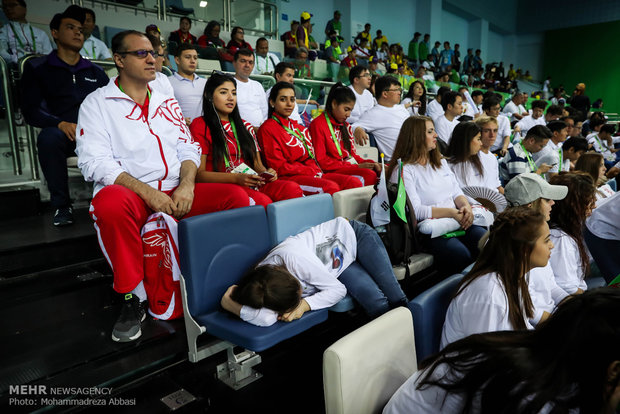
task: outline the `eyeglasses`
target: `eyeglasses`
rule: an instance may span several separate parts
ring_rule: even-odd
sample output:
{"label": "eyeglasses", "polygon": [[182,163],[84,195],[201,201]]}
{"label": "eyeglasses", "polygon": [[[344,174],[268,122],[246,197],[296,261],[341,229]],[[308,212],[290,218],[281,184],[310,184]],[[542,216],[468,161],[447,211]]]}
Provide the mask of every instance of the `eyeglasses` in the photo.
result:
{"label": "eyeglasses", "polygon": [[145,59],[149,54],[154,58],[156,58],[162,56],[157,51],[153,50],[145,50],[141,49],[143,50],[128,51],[118,52],[119,55],[124,55],[129,54],[135,56],[140,59]]}
{"label": "eyeglasses", "polygon": [[358,76],[358,78],[370,78],[373,76],[369,73],[366,74]]}
{"label": "eyeglasses", "polygon": [[401,93],[403,90],[402,88],[399,88],[395,89],[389,89],[386,91],[391,92],[397,92]]}

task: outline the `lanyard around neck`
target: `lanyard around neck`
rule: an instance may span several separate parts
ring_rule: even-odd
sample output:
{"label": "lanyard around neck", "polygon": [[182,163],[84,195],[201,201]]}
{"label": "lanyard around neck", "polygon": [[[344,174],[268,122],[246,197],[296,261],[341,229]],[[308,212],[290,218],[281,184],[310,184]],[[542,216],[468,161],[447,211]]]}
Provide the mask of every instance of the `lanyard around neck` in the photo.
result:
{"label": "lanyard around neck", "polygon": [[310,158],[315,159],[315,156],[308,146],[305,139],[304,134],[296,130],[294,130],[284,125],[283,124],[276,116],[272,116],[272,120],[273,118],[279,125],[283,127],[286,132],[295,137],[300,141],[301,141],[303,145],[308,153],[310,157]]}
{"label": "lanyard around neck", "polygon": [[[9,23],[10,26],[15,38],[19,45],[23,50],[25,50],[24,45],[22,41],[19,37],[12,23]],[[34,32],[32,26],[29,26],[31,34],[33,45],[33,53],[36,53],[36,42]],[[24,38],[28,44],[28,42],[27,38],[23,30],[23,26],[22,29],[22,33],[24,34]]]}
{"label": "lanyard around neck", "polygon": [[531,156],[528,150],[526,150],[523,144],[524,143],[520,143],[521,148],[522,148],[525,153],[532,172],[536,172],[537,168],[536,169],[536,165],[531,157]]}
{"label": "lanyard around neck", "polygon": [[342,160],[343,155],[339,142],[339,141],[336,136],[332,125],[329,117],[325,111],[324,113],[329,130],[333,141]]}
{"label": "lanyard around neck", "polygon": [[[92,44],[91,51],[92,49],[92,59],[96,59],[95,49],[95,45],[94,41],[91,40]],[[84,48],[85,51],[88,56],[90,56],[86,48]]]}
{"label": "lanyard around neck", "polygon": [[[234,122],[229,122],[233,134],[236,141],[236,146],[237,158],[238,160],[241,156],[241,150],[236,129]],[[228,149],[228,144],[225,142],[226,153],[226,155],[224,158],[225,165],[227,170],[229,169],[232,161],[229,150]],[[226,141],[227,141],[226,136],[228,135],[224,128],[225,136],[225,140]]]}
{"label": "lanyard around neck", "polygon": [[559,161],[559,165],[558,172],[560,172],[562,171],[563,161],[563,151],[561,147],[558,149]]}

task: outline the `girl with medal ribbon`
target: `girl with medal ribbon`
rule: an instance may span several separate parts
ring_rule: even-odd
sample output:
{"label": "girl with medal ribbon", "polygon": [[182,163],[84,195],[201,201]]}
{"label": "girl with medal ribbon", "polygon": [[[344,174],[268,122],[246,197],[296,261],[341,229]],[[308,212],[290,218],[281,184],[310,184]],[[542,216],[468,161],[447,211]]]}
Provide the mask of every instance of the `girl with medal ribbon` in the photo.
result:
{"label": "girl with medal ribbon", "polygon": [[311,136],[308,129],[289,118],[295,106],[295,93],[293,85],[287,82],[279,82],[272,88],[269,98],[269,117],[263,124],[258,133],[259,141],[263,149],[263,155],[267,163],[275,169],[279,176],[298,183],[306,195],[325,192],[331,194],[344,189],[362,187],[361,181],[353,176],[335,173],[324,173],[317,162]]}
{"label": "girl with medal ribbon", "polygon": [[[298,184],[291,181],[279,180],[276,171],[263,165],[259,153],[260,149],[255,139],[252,126],[241,119],[237,105],[236,90],[236,81],[230,76],[214,72],[207,82],[203,96],[203,116],[194,119],[190,127],[193,137],[200,143],[202,151],[201,164],[195,181],[206,183],[232,183],[241,186],[256,204],[266,205],[272,202],[292,198],[300,197],[304,194]],[[247,172],[241,171],[248,167],[252,169]]]}
{"label": "girl with medal ribbon", "polygon": [[351,175],[359,179],[363,185],[374,185],[377,180],[377,175],[381,170],[381,165],[371,160],[365,159],[356,154],[352,141],[353,134],[351,127],[346,121],[355,105],[355,93],[349,88],[339,83],[332,87],[327,99],[325,112],[313,120],[310,126],[310,133],[312,137],[317,161],[323,171]]}

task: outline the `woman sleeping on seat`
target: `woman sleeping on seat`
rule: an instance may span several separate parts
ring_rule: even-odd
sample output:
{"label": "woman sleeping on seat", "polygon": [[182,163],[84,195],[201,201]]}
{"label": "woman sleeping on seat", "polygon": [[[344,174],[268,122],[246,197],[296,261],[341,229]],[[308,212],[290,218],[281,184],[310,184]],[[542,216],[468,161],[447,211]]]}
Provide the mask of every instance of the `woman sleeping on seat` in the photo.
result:
{"label": "woman sleeping on seat", "polygon": [[236,285],[229,287],[220,302],[224,309],[257,326],[270,326],[279,320],[288,322],[301,318],[305,312],[330,307],[339,302],[348,292],[363,308],[370,317],[374,318],[397,306],[407,306],[408,302],[394,275],[389,258],[381,240],[375,231],[365,224],[339,217],[311,228],[297,235],[289,237],[269,252],[267,256]]}

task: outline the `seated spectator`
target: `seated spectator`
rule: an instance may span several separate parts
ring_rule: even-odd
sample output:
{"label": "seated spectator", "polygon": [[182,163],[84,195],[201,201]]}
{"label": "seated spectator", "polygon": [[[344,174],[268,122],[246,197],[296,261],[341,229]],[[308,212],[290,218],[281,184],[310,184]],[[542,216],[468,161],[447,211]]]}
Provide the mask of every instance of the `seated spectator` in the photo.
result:
{"label": "seated spectator", "polygon": [[426,89],[422,81],[416,80],[410,86],[407,94],[401,103],[407,108],[411,116],[424,115],[426,114],[427,98]]}
{"label": "seated spectator", "polygon": [[311,72],[310,67],[308,63],[308,58],[309,52],[305,47],[301,47],[296,50],[294,65],[295,67],[295,77],[302,79],[311,79]]}
{"label": "seated spectator", "polygon": [[371,23],[367,23],[364,25],[364,29],[363,31],[358,33],[354,40],[354,44],[359,45],[362,38],[366,40],[368,44],[372,44],[372,37],[370,31],[371,27]]}
{"label": "seated spectator", "polygon": [[464,231],[462,235],[449,238],[438,237],[432,238],[428,235],[422,235],[422,244],[434,256],[440,272],[449,275],[459,272],[475,260],[478,254],[478,242],[485,232],[484,228],[472,224],[474,218],[471,206],[462,192],[446,160],[442,158],[436,147],[437,136],[431,119],[427,117],[409,117],[403,124],[386,175],[392,183],[399,183],[399,162],[402,161],[402,176],[407,196],[410,200],[418,221],[433,218],[452,218],[458,222]]}
{"label": "seated spectator", "polygon": [[381,47],[376,53],[377,60],[384,63],[387,66],[389,63],[389,45],[386,43],[382,43]]}
{"label": "seated spectator", "polygon": [[[587,136],[594,131],[595,126],[603,125],[606,121],[605,114],[602,112],[593,112],[589,119],[585,120],[582,125],[582,129],[581,134],[587,138]],[[594,124],[592,123],[597,122]],[[598,132],[598,130],[595,131]]]}
{"label": "seated spectator", "polygon": [[310,47],[309,40],[309,28],[311,24],[310,20],[313,15],[305,11],[301,13],[299,26],[297,28],[296,34],[297,48],[303,47],[308,51]]}
{"label": "seated spectator", "polygon": [[565,115],[564,113],[564,109],[561,107],[557,105],[550,105],[545,114],[545,122],[548,123],[555,120],[559,120],[561,117]]}
{"label": "seated spectator", "polygon": [[583,138],[573,137],[568,139],[560,146],[552,151],[548,151],[536,161],[537,165],[546,164],[553,166],[546,175],[548,180],[559,172],[572,170],[582,155],[587,151],[588,147],[587,141]]}
{"label": "seated spectator", "polygon": [[442,101],[442,96],[446,93],[450,91],[450,87],[442,86],[437,90],[436,95],[434,100],[428,103],[426,112],[426,116],[430,117],[434,121],[444,114],[445,112],[441,103]]}
{"label": "seated spectator", "polygon": [[356,49],[354,49],[350,46],[346,49],[347,55],[341,62],[341,65],[346,68],[353,68],[353,67],[358,65],[358,63],[356,57]]}
{"label": "seated spectator", "polygon": [[119,75],[102,88],[89,95],[80,106],[77,139],[78,164],[86,180],[95,182],[90,213],[95,225],[102,250],[114,272],[114,289],[124,298],[120,316],[113,327],[112,340],[120,342],[132,341],[141,336],[141,323],[145,318],[146,291],[144,286],[143,249],[140,232],[148,217],[154,212],[163,212],[178,219],[225,209],[249,206],[249,197],[240,187],[224,184],[193,184],[200,161],[200,146],[194,142],[178,108],[176,100],[148,86],[155,78],[155,52],[144,34],[134,31],[123,31],[112,38],[112,53]]}
{"label": "seated spectator", "polygon": [[96,17],[93,10],[84,8],[86,18],[83,25],[84,44],[80,52],[81,55],[89,59],[100,60],[111,60],[112,58],[107,46],[104,42],[92,35],[96,22]]}
{"label": "seated spectator", "polygon": [[551,131],[545,126],[537,125],[530,129],[524,139],[518,144],[509,149],[506,155],[500,162],[500,173],[501,177],[506,183],[516,176],[526,172],[532,172],[541,175],[546,173],[551,169],[551,165],[544,163],[537,165],[532,158],[532,154],[536,153],[546,146],[552,135]]}
{"label": "seated spectator", "polygon": [[431,71],[428,75],[424,66],[420,65],[417,69],[416,75],[415,75],[417,79],[422,80],[434,80],[434,76]]}
{"label": "seated spectator", "polygon": [[[538,175],[531,173],[525,173],[516,177],[506,186],[505,195],[510,207],[526,206],[542,214],[548,223],[550,214],[555,201],[565,198],[569,188],[565,186],[550,185]],[[533,315],[529,320],[532,326],[536,326],[547,319],[561,301],[568,297],[567,293],[557,285],[550,262],[545,266],[531,269],[528,274],[528,287],[533,307]]]}
{"label": "seated spectator", "polygon": [[339,40],[334,30],[326,43],[325,50],[325,59],[329,63],[333,63],[340,64],[340,56],[343,54],[341,49]]}
{"label": "seated spectator", "polygon": [[224,40],[219,37],[221,28],[220,23],[212,19],[205,27],[203,35],[198,38],[198,46],[202,48],[211,48],[216,49],[219,57],[222,61],[226,61],[233,62],[233,54],[230,54],[226,48]]}
{"label": "seated spectator", "polygon": [[[514,332],[496,332],[473,336],[454,343],[420,365],[420,370],[414,373],[396,392],[383,410],[384,414],[406,413],[414,406],[417,413],[471,413],[490,412],[533,413],[572,412],[613,413],[620,401],[618,366],[620,341],[617,333],[620,328],[616,316],[620,295],[617,289],[598,289],[562,303],[551,318],[537,330]],[[580,363],[567,364],[576,355],[580,355]]]}
{"label": "seated spectator", "polygon": [[548,143],[542,150],[535,154],[533,154],[533,158],[536,162],[543,156],[547,154],[552,151],[557,151],[562,145],[564,141],[566,141],[568,134],[568,128],[566,124],[562,121],[555,120],[551,121],[546,125],[552,133],[552,135]]}
{"label": "seated spectator", "polygon": [[202,116],[203,100],[203,95],[206,83],[206,80],[195,73],[197,67],[198,55],[194,45],[182,44],[177,49],[175,60],[177,67],[177,71],[169,79],[173,89],[175,97],[179,103],[182,112],[188,125],[190,125],[194,119]]}
{"label": "seated spectator", "polygon": [[482,144],[478,155],[482,164],[483,170],[484,184],[483,186],[488,188],[497,189],[500,193],[504,194],[504,189],[501,184],[499,172],[499,165],[497,157],[490,150],[496,139],[498,132],[498,127],[496,118],[485,116],[487,115],[482,115],[474,121],[479,127],[481,132],[481,140]]}
{"label": "seated spectator", "polygon": [[234,27],[231,33],[231,39],[228,43],[226,47],[228,53],[234,56],[237,51],[241,49],[247,49],[253,52],[251,45],[244,40],[244,29],[238,26]]}
{"label": "seated spectator", "polygon": [[154,81],[149,82],[149,86],[160,91],[160,93],[164,94],[170,97],[174,97],[174,91],[168,77],[162,72],[165,61],[166,54],[161,41],[160,37],[150,35],[146,35],[147,38],[151,43],[153,49],[156,53],[154,58],[156,63],[154,64],[156,77]]}
{"label": "seated spectator", "polygon": [[476,104],[476,109],[477,113],[481,115],[483,114],[482,105],[484,98],[484,93],[480,90],[475,90],[471,93],[472,101],[473,99],[475,106]]}
{"label": "seated spectator", "polygon": [[620,255],[617,254],[620,250],[620,219],[618,216],[620,212],[620,192],[617,192],[600,204],[593,211],[591,216],[586,221],[586,229],[584,229],[584,238],[588,248],[602,275],[607,283],[612,282],[620,273]]}
{"label": "seated spectator", "polygon": [[[195,118],[190,127],[191,134],[198,142],[202,148],[201,162],[196,178],[198,183],[228,183],[240,186],[255,204],[266,205],[272,202],[303,196],[303,192],[297,183],[278,179],[276,171],[263,165],[253,127],[241,119],[237,106],[236,91],[236,82],[232,76],[214,73],[209,78],[204,89],[204,97],[201,101],[203,116]],[[243,163],[253,171],[246,174],[237,170]]]}
{"label": "seated spectator", "polygon": [[191,25],[191,20],[186,16],[180,17],[179,29],[170,33],[168,40],[170,42],[174,42],[180,45],[184,43],[192,44],[196,44],[197,40],[195,36],[190,33]]}
{"label": "seated spectator", "polygon": [[377,60],[375,56],[370,56],[368,59],[368,70],[372,77],[372,75],[376,75],[381,76],[381,75],[378,69],[378,65]]}
{"label": "seated spectator", "polygon": [[[376,37],[374,41],[372,43],[372,49],[374,50],[378,50],[380,49],[382,44],[385,43],[389,43],[387,38],[384,34],[383,36],[382,30],[377,30],[376,33]],[[367,44],[370,45],[370,43]]]}
{"label": "seated spectator", "polygon": [[296,54],[297,48],[297,31],[299,27],[299,21],[293,20],[291,23],[290,28],[291,30],[282,34],[281,39],[285,44],[285,55],[288,57],[294,58]]}
{"label": "seated spectator", "polygon": [[[500,114],[500,105],[501,99],[498,95],[491,93],[488,98],[483,99],[482,108],[484,114],[497,119],[498,127],[498,134],[495,143],[491,146],[491,151],[498,154],[500,156],[505,156],[509,149],[512,148],[510,122],[506,116]],[[516,126],[514,131],[519,131]]]}
{"label": "seated spectator", "polygon": [[279,321],[291,322],[302,317],[305,312],[331,307],[340,301],[348,292],[372,319],[397,306],[407,306],[407,299],[394,275],[388,255],[377,233],[365,223],[339,217],[308,229],[297,235],[288,238],[277,246],[236,285],[231,286],[224,295],[221,302],[224,309],[238,316],[245,321],[258,326],[269,326]]}
{"label": "seated spectator", "polygon": [[546,123],[543,114],[547,106],[547,102],[542,100],[534,100],[531,105],[532,111],[531,115],[524,116],[521,120],[517,122],[515,128],[518,127],[522,136],[526,135],[529,129],[537,125],[545,125]]}
{"label": "seated spectator", "polygon": [[450,91],[443,94],[441,102],[444,114],[438,117],[435,122],[435,130],[439,138],[442,142],[439,149],[442,154],[449,143],[453,129],[459,123],[458,118],[462,113],[462,97],[456,92]]}
{"label": "seated spectator", "polygon": [[271,90],[269,100],[269,118],[261,127],[258,133],[259,141],[263,149],[263,156],[267,164],[274,169],[281,178],[298,183],[306,195],[318,193],[327,193],[332,194],[343,189],[360,187],[362,185],[359,179],[347,175],[323,172],[317,162],[311,136],[308,129],[289,118],[294,108],[295,100],[295,93],[293,85],[287,82],[279,82]]}
{"label": "seated spectator", "polygon": [[365,59],[367,60],[371,55],[371,54],[368,48],[368,44],[366,40],[362,38],[359,45],[354,46],[353,51],[354,49],[355,57],[358,58]]}
{"label": "seated spectator", "polygon": [[594,184],[597,189],[595,193],[597,206],[602,203],[608,198],[614,195],[615,191],[607,184],[605,163],[602,155],[594,152],[589,152],[582,155],[575,164],[575,171],[580,171],[589,174],[593,180]]}
{"label": "seated spectator", "polygon": [[47,55],[31,59],[26,63],[22,77],[22,110],[27,123],[41,129],[37,138],[37,152],[42,172],[45,177],[50,195],[50,203],[54,212],[53,225],[58,226],[73,224],[72,205],[69,192],[66,158],[74,155],[77,130],[78,112],[83,100],[93,91],[107,84],[109,80],[104,71],[80,56],[79,52],[83,45],[82,25],[85,19],[85,11],[80,7],[72,4],[61,14],[55,14],[50,23],[51,33],[58,48]]}
{"label": "seated spectator", "polygon": [[[293,85],[294,83],[294,78],[295,68],[293,64],[289,62],[281,62],[276,66],[274,75],[276,82],[287,82]],[[310,99],[309,100],[303,99],[296,99],[294,110],[288,118],[295,121],[302,126],[303,124],[298,104],[303,104],[305,109],[306,103],[313,105],[319,106],[317,101]],[[272,88],[270,88],[265,92],[266,96],[266,101],[268,102],[270,93]]]}
{"label": "seated spectator", "polygon": [[474,334],[508,330],[513,331],[533,329],[529,321],[534,311],[526,277],[527,272],[534,268],[546,266],[554,244],[550,241],[549,228],[543,214],[527,207],[516,207],[499,214],[495,219],[479,257],[471,271],[462,279],[456,293],[449,306],[443,328],[440,347],[442,349],[454,342]]}
{"label": "seated spectator", "polygon": [[620,149],[614,148],[613,141],[613,135],[616,131],[615,125],[611,124],[598,125],[600,121],[596,120],[590,123],[593,128],[594,132],[588,135],[587,139],[589,143],[595,151],[603,155],[605,162],[605,167],[610,168],[617,162]]}
{"label": "seated spectator", "polygon": [[280,61],[277,56],[269,51],[269,44],[268,40],[261,36],[256,42],[255,65],[253,71],[254,74],[264,74],[273,75],[276,65],[281,62]]}
{"label": "seated spectator", "polygon": [[586,116],[590,110],[591,105],[589,98],[586,94],[585,96],[585,91],[586,87],[584,83],[577,84],[573,93],[572,97],[567,100],[570,106],[580,111]]}
{"label": "seated spectator", "polygon": [[149,24],[145,29],[145,34],[157,37],[161,38],[160,39],[160,41],[164,41],[163,40],[161,37],[161,32],[159,28],[156,24]]}
{"label": "seated spectator", "polygon": [[314,24],[310,24],[308,27],[308,33],[309,53],[309,57],[311,60],[315,60],[318,56],[320,51],[319,49],[319,45],[314,38],[312,34],[313,30]]}
{"label": "seated spectator", "polygon": [[353,109],[346,121],[350,124],[356,123],[360,118],[364,114],[376,104],[376,101],[371,92],[368,90],[370,86],[371,76],[368,70],[362,66],[359,65],[352,68],[349,72],[349,78],[350,84],[349,88],[353,91],[355,97]]}
{"label": "seated spectator", "polygon": [[45,32],[40,29],[33,26],[26,20],[27,8],[25,0],[2,0],[2,8],[9,22],[0,29],[0,56],[10,65],[16,67],[19,59],[25,55],[34,54],[49,54],[53,49],[49,38]]}
{"label": "seated spectator", "polygon": [[254,66],[254,53],[249,49],[240,49],[235,53],[234,58],[233,65],[235,69],[235,74],[237,93],[237,103],[241,117],[256,128],[259,128],[263,122],[267,119],[268,109],[263,87],[260,83],[249,78]]}
{"label": "seated spectator", "polygon": [[403,105],[400,104],[402,89],[397,79],[391,76],[387,75],[377,79],[375,86],[376,97],[378,97],[377,104],[362,114],[358,120],[352,125],[357,144],[362,145],[366,143],[368,139],[368,133],[374,134],[379,151],[384,154],[386,162],[390,160],[395,147],[399,132],[403,123],[410,115]]}
{"label": "seated spectator", "polygon": [[588,277],[590,268],[589,263],[590,259],[583,238],[583,229],[587,217],[595,206],[595,189],[594,182],[589,174],[582,172],[570,172],[556,175],[550,180],[550,184],[557,185],[563,185],[568,187],[568,194],[566,198],[557,201],[551,213],[550,225],[551,231],[551,239],[556,247],[552,252],[550,260],[557,284],[569,294],[582,293],[588,288],[583,278]]}
{"label": "seated spectator", "polygon": [[522,105],[524,101],[522,92],[516,91],[513,95],[511,99],[503,108],[502,113],[508,117],[511,122],[519,121],[525,116],[527,112]]}
{"label": "seated spectator", "polygon": [[359,179],[364,186],[376,184],[378,174],[381,170],[381,165],[371,160],[363,158],[357,155],[353,143],[353,132],[350,125],[346,121],[354,107],[356,99],[354,92],[340,83],[336,83],[331,89],[327,99],[324,112],[313,120],[310,126],[310,133],[312,137],[317,161],[323,171],[351,175]]}

